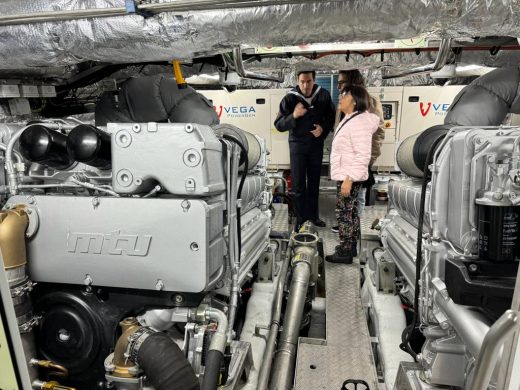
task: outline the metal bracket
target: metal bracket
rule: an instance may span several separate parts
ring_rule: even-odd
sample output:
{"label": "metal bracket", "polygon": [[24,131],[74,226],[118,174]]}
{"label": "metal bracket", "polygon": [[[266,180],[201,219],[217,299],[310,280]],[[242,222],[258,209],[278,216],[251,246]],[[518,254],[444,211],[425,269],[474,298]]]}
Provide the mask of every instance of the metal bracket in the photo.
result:
{"label": "metal bracket", "polygon": [[153,16],[153,14],[152,13],[141,10],[138,8],[138,4],[133,0],[125,0],[125,8],[127,13],[130,14],[136,14],[145,18]]}

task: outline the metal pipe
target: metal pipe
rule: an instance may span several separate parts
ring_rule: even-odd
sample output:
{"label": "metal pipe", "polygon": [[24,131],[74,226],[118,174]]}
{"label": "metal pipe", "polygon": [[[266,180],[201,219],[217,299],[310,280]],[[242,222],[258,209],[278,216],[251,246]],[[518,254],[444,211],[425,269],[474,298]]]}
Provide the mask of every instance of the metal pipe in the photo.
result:
{"label": "metal pipe", "polygon": [[5,153],[5,168],[7,172],[8,184],[9,189],[12,195],[16,195],[17,192],[18,176],[17,176],[15,167],[13,163],[13,154],[14,146],[22,134],[24,130],[30,126],[25,126],[19,130],[15,133],[13,135],[10,139],[7,145]]}
{"label": "metal pipe", "polygon": [[268,388],[269,376],[271,371],[272,361],[276,344],[276,340],[280,326],[280,321],[283,298],[283,292],[291,256],[293,241],[291,240],[286,251],[285,257],[282,263],[280,272],[278,279],[273,308],[272,309],[272,318],[262,365],[260,370],[257,390],[265,390]]}
{"label": "metal pipe", "polygon": [[273,372],[269,388],[274,389],[284,389],[288,390],[292,388],[293,381],[299,332],[311,273],[311,265],[305,261],[298,261],[294,267],[292,279],[286,311],[284,318],[284,324],[277,352],[275,358]]}
{"label": "metal pipe", "polygon": [[228,177],[231,178],[227,186],[228,212],[228,223],[229,227],[228,232],[229,269],[231,274],[231,285],[230,298],[228,306],[228,313],[229,317],[227,333],[228,342],[231,342],[233,335],[233,328],[238,306],[238,296],[240,291],[238,278],[239,276],[240,264],[239,241],[238,231],[242,226],[238,226],[237,207],[237,182],[239,159],[239,152],[237,146],[230,141],[224,140],[225,144],[227,145],[226,162]]}
{"label": "metal pipe", "polygon": [[250,79],[256,80],[271,81],[280,83],[284,81],[284,77],[276,77],[258,73],[253,72],[245,70],[242,58],[242,52],[240,46],[233,49],[233,54],[234,66],[237,73],[240,77]]}
{"label": "metal pipe", "polygon": [[228,319],[225,313],[217,309],[213,308],[206,308],[205,313],[206,319],[216,320],[217,324],[217,328],[215,332],[212,337],[210,345],[208,350],[216,350],[224,353],[227,341],[227,336],[226,334],[228,326]]}
{"label": "metal pipe", "polygon": [[435,302],[442,310],[446,315],[452,325],[467,347],[472,356],[475,357],[479,356],[485,337],[489,329],[489,326],[484,316],[476,311],[472,310],[468,307],[456,304],[450,297],[444,298],[441,293],[435,292]]}
{"label": "metal pipe", "polygon": [[[17,161],[17,163],[23,163],[23,158],[19,152],[15,150],[13,150],[14,155]],[[4,152],[7,150],[7,146],[5,144],[1,143],[0,144],[0,150],[3,150]]]}
{"label": "metal pipe", "polygon": [[117,197],[121,196],[112,190],[100,187],[95,185],[91,183],[83,182],[72,177],[70,180],[74,183],[78,185],[86,188],[95,190],[100,192],[104,192],[110,195]]}
{"label": "metal pipe", "polygon": [[66,377],[70,374],[69,373],[68,369],[63,366],[53,362],[54,361],[46,360],[40,360],[33,358],[29,360],[29,365],[34,366],[38,366],[43,368],[47,368],[56,371],[50,371],[55,375]]}
{"label": "metal pipe", "polygon": [[434,63],[422,66],[405,71],[397,74],[385,75],[382,76],[383,79],[390,79],[403,77],[416,75],[428,73],[441,69],[446,63],[448,59],[450,54],[451,44],[451,38],[444,38],[441,42],[436,59]]}
{"label": "metal pipe", "polygon": [[504,342],[509,336],[518,326],[518,313],[512,310],[507,310],[491,327],[487,333],[483,341],[480,354],[479,354],[474,376],[469,390],[487,390],[490,379],[496,364],[498,354]]}

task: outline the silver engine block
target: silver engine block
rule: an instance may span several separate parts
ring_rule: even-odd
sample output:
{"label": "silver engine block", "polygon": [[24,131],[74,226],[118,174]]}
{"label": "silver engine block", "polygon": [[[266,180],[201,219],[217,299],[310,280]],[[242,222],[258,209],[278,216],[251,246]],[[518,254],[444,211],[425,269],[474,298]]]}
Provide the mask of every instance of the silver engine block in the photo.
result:
{"label": "silver engine block", "polygon": [[[200,381],[204,378],[203,356],[214,349],[223,355],[228,344],[235,363],[228,374],[235,382],[250,359],[250,343],[237,340],[233,330],[242,285],[253,280],[251,269],[262,258],[274,256],[269,239],[271,223],[271,185],[266,172],[268,152],[264,140],[231,126],[221,125],[213,127],[191,123],[110,123],[106,129],[88,128],[91,138],[70,146],[70,140],[79,125],[76,121],[50,120],[25,126],[13,124],[0,126],[1,136],[6,156],[6,175],[0,179],[4,217],[16,213],[16,218],[27,218],[26,238],[27,264],[7,273],[13,285],[22,280],[27,295],[36,282],[35,311],[19,318],[27,335],[35,328],[40,335],[50,332],[49,344],[37,346],[46,357],[57,362],[66,357],[53,355],[55,342],[75,340],[88,349],[72,348],[66,358],[78,362],[71,373],[78,379],[80,388],[93,388],[93,383],[104,377],[119,389],[152,389],[136,362],[121,364],[121,342],[139,348],[137,337],[119,340],[112,355],[113,340],[119,329],[118,323],[127,317],[120,325],[145,336],[164,331],[180,346]],[[88,150],[92,155],[84,160],[71,158]],[[175,327],[175,323],[186,328],[181,332]],[[20,143],[20,153],[13,147]],[[79,144],[80,150],[70,151]]]}
{"label": "silver engine block", "polygon": [[[412,383],[419,388],[443,388],[449,386],[468,388],[482,382],[482,378],[473,374],[487,371],[476,368],[489,363],[482,348],[484,339],[495,319],[486,310],[486,300],[476,292],[474,297],[453,277],[455,268],[468,279],[486,277],[485,267],[499,273],[501,280],[515,280],[513,251],[518,238],[519,224],[518,208],[520,191],[520,129],[503,127],[484,128],[472,127],[456,127],[449,131],[437,150],[430,168],[432,175],[427,187],[422,242],[422,261],[420,265],[419,293],[415,291],[416,258],[421,196],[421,178],[389,182],[390,212],[382,222],[381,237],[384,247],[381,261],[395,263],[399,271],[398,279],[402,296],[413,302],[415,293],[419,294],[418,306],[419,327],[426,340],[417,358],[418,364],[405,375],[398,376],[396,386]],[[490,207],[503,213],[503,223],[485,227],[493,220],[486,220],[479,206]],[[493,235],[501,237],[499,254],[493,254],[491,248],[498,245]],[[506,312],[501,320],[509,321],[513,318]],[[487,309],[496,304],[490,299]],[[491,384],[498,380],[495,373]],[[498,276],[496,272],[488,280]],[[499,231],[494,234],[490,229]]]}

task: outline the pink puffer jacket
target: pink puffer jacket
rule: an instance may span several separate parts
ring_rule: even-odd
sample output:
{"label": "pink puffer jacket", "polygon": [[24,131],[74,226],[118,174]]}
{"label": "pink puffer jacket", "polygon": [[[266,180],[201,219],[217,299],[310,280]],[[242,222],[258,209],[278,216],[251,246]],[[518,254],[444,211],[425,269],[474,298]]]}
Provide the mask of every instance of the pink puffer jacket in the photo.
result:
{"label": "pink puffer jacket", "polygon": [[335,130],[333,139],[330,159],[331,167],[331,177],[333,180],[342,181],[348,176],[355,182],[365,181],[368,177],[368,166],[371,158],[372,136],[379,127],[380,118],[376,115],[366,111],[352,118],[344,126],[343,123],[354,114],[346,115]]}

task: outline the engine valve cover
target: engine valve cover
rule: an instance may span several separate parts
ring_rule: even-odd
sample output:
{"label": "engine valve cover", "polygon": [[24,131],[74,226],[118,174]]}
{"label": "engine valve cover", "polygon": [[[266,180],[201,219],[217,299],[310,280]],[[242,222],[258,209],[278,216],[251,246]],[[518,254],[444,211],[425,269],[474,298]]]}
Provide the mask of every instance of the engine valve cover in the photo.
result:
{"label": "engine valve cover", "polygon": [[161,198],[157,199],[100,197],[48,196],[15,196],[9,199],[6,207],[22,204],[32,210],[30,217],[36,230],[28,241],[27,247],[30,258],[29,269],[32,280],[40,282],[79,284],[139,289],[192,292],[204,291],[214,284],[224,269],[223,202],[219,201],[210,202],[200,199],[183,199]]}

